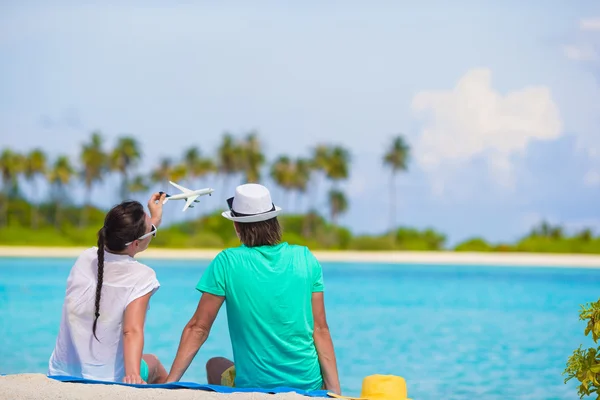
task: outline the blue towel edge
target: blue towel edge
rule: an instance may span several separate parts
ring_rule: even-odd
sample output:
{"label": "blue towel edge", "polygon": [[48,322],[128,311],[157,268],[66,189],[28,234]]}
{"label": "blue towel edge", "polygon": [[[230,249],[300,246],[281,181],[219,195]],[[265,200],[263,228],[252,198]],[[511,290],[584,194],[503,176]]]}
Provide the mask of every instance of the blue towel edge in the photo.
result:
{"label": "blue towel edge", "polygon": [[131,384],[120,382],[105,381],[88,379],[73,376],[55,375],[47,375],[48,378],[62,382],[73,383],[94,384],[117,385],[146,389],[158,388],[159,389],[189,389],[211,391],[219,393],[230,393],[249,392],[273,394],[294,392],[295,393],[309,397],[314,397],[329,398],[327,391],[323,390],[309,391],[285,386],[268,389],[256,388],[232,388],[227,386],[203,384],[199,384],[194,382],[174,382],[163,384]]}

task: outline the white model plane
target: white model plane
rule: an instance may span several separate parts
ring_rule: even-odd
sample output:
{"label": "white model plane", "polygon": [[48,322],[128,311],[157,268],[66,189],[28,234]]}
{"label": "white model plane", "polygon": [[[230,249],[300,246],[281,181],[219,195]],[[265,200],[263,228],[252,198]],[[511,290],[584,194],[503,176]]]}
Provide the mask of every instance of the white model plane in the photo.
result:
{"label": "white model plane", "polygon": [[183,193],[172,195],[167,194],[163,204],[170,200],[174,200],[185,199],[186,203],[184,206],[182,211],[186,211],[187,208],[193,208],[192,203],[198,203],[200,200],[196,200],[199,196],[208,195],[210,196],[214,189],[210,188],[201,189],[197,190],[191,190],[171,181],[168,182]]}

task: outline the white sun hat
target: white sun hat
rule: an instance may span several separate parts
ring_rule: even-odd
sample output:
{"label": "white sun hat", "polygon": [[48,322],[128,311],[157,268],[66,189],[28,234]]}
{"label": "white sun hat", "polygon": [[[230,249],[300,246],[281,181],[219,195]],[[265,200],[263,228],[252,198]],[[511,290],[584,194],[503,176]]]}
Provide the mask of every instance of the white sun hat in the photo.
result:
{"label": "white sun hat", "polygon": [[229,211],[223,211],[222,216],[230,220],[242,223],[247,223],[264,221],[275,217],[280,213],[281,208],[273,204],[269,190],[263,185],[252,183],[236,186],[235,195],[227,200]]}

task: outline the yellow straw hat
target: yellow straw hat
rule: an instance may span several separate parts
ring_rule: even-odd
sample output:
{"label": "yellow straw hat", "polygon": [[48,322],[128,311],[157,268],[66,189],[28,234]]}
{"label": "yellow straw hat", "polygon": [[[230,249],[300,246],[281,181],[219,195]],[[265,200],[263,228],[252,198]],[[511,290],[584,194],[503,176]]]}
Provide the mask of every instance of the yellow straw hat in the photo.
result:
{"label": "yellow straw hat", "polygon": [[344,399],[371,400],[412,400],[407,397],[407,389],[405,379],[399,376],[375,374],[368,376],[363,379],[361,394],[361,398],[354,398],[345,396],[341,396],[333,393],[328,393],[329,396]]}

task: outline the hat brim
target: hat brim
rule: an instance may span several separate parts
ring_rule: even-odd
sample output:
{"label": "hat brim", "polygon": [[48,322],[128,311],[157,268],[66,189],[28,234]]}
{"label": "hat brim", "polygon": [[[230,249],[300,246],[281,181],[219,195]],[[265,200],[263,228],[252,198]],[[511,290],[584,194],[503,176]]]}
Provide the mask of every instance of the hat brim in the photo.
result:
{"label": "hat brim", "polygon": [[275,210],[264,213],[247,216],[243,216],[237,217],[232,215],[231,211],[226,211],[222,212],[222,216],[227,219],[233,221],[243,223],[261,222],[275,217],[280,213],[282,209],[275,205]]}

